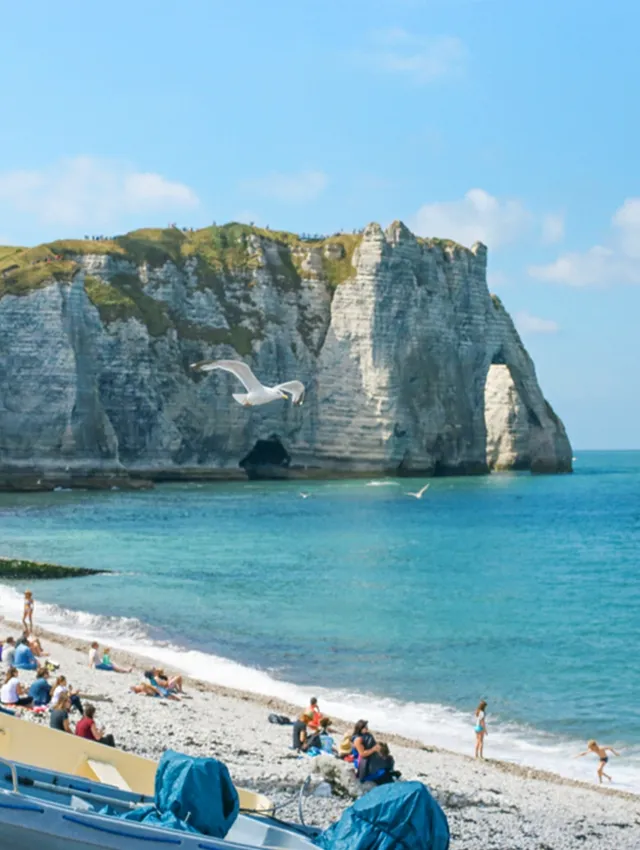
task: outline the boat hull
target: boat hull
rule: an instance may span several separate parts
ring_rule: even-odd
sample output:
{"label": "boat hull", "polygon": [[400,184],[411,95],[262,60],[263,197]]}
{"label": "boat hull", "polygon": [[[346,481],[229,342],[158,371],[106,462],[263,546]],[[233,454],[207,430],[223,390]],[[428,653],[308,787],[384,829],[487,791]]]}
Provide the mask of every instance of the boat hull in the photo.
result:
{"label": "boat hull", "polygon": [[[119,749],[113,748],[2,713],[0,717],[0,757],[48,770],[71,775],[117,787],[143,795],[153,796],[157,762]],[[273,803],[266,796],[238,787],[241,810],[268,815],[273,813]]]}

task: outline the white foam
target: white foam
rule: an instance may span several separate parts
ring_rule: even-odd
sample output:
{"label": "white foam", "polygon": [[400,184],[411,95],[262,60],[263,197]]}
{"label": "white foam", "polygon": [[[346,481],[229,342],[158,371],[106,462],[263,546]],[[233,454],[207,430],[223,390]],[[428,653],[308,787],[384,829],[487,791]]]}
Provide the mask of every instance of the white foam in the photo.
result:
{"label": "white foam", "polygon": [[[275,697],[300,706],[306,705],[312,693],[317,696],[325,713],[353,722],[362,717],[367,718],[374,729],[413,738],[426,744],[472,755],[474,750],[473,717],[439,704],[403,702],[363,693],[331,690],[321,687],[304,687],[277,679],[265,671],[248,667],[222,657],[151,640],[143,623],[136,619],[111,617],[76,611],[45,603],[38,603],[38,624],[51,631],[76,638],[106,642],[112,647],[145,655],[194,678],[227,687]],[[485,743],[485,752],[488,757],[549,771],[565,777],[587,781],[594,781],[596,765],[595,758],[573,759],[586,743],[495,720],[489,724],[489,735]],[[624,748],[623,759],[612,759],[611,768],[615,777],[614,788],[640,793],[640,746]],[[20,620],[22,613],[23,597],[12,588],[0,584],[0,612],[9,619]]]}

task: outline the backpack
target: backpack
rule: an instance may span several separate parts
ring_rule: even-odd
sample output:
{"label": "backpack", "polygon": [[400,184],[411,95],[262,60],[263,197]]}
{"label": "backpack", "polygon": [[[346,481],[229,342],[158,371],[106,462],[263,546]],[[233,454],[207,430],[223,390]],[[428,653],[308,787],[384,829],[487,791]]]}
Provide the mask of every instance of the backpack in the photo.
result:
{"label": "backpack", "polygon": [[291,725],[292,722],[287,716],[274,714],[270,714],[268,717],[269,722],[273,724],[280,725]]}

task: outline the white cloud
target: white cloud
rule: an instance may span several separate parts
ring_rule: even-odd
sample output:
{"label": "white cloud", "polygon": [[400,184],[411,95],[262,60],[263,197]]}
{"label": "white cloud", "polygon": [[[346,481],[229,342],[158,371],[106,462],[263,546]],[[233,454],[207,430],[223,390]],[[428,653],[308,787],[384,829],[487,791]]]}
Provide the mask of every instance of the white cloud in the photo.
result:
{"label": "white cloud", "polygon": [[530,226],[532,215],[519,200],[509,199],[501,200],[480,189],[471,189],[461,200],[426,204],[419,209],[412,222],[414,231],[422,236],[452,239],[469,246],[478,240],[493,249],[516,240]]}
{"label": "white cloud", "polygon": [[184,184],[167,180],[160,174],[139,172],[124,163],[83,156],[63,160],[48,168],[40,170],[0,172],[0,200],[9,211],[31,215],[40,223],[71,226],[83,225],[88,228],[113,224],[121,214],[156,212],[174,212],[178,209],[197,207],[199,201],[194,191]]}
{"label": "white cloud", "polygon": [[564,239],[565,229],[565,217],[564,213],[551,213],[544,216],[542,220],[542,241],[546,244],[556,244]]}
{"label": "white cloud", "polygon": [[529,268],[529,275],[539,279],[577,287],[605,285],[619,283],[640,284],[640,197],[627,199],[615,213],[611,221],[612,231],[606,245],[596,245],[583,252],[570,252],[562,255],[552,263],[544,266],[533,266]]}
{"label": "white cloud", "polygon": [[516,315],[515,320],[516,325],[519,331],[524,334],[552,334],[557,333],[560,329],[558,323],[552,320],[541,318],[531,314],[525,311],[521,311]]}
{"label": "white cloud", "polygon": [[633,258],[640,258],[640,197],[626,199],[626,200],[613,216],[613,224],[617,231],[620,247],[626,257]]}
{"label": "white cloud", "polygon": [[268,198],[287,203],[302,203],[314,200],[325,190],[328,180],[326,174],[321,171],[312,170],[291,174],[273,172],[263,177],[245,180],[240,184],[242,190],[257,196]]}
{"label": "white cloud", "polygon": [[444,77],[460,77],[466,69],[467,51],[462,41],[456,37],[446,36],[426,37],[414,35],[400,28],[394,28],[371,33],[366,46],[355,52],[354,57],[358,63],[378,71],[405,76],[417,84],[424,85]]}

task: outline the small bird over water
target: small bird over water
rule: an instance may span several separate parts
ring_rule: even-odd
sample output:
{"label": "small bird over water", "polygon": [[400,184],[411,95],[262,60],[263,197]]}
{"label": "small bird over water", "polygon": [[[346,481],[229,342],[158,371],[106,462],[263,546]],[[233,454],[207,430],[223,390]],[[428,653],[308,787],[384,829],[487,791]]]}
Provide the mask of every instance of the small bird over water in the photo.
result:
{"label": "small bird over water", "polygon": [[430,486],[430,483],[427,483],[426,485],[417,492],[409,492],[405,495],[411,496],[417,499],[421,499],[426,491]]}
{"label": "small bird over water", "polygon": [[246,394],[232,394],[233,399],[244,406],[257,406],[266,404],[276,400],[291,398],[294,405],[301,405],[304,399],[305,387],[300,381],[295,380],[269,387],[262,385],[255,376],[248,365],[240,361],[232,360],[209,360],[191,364],[191,368],[196,371],[205,373],[216,370],[223,370],[235,375],[242,383],[248,391]]}

